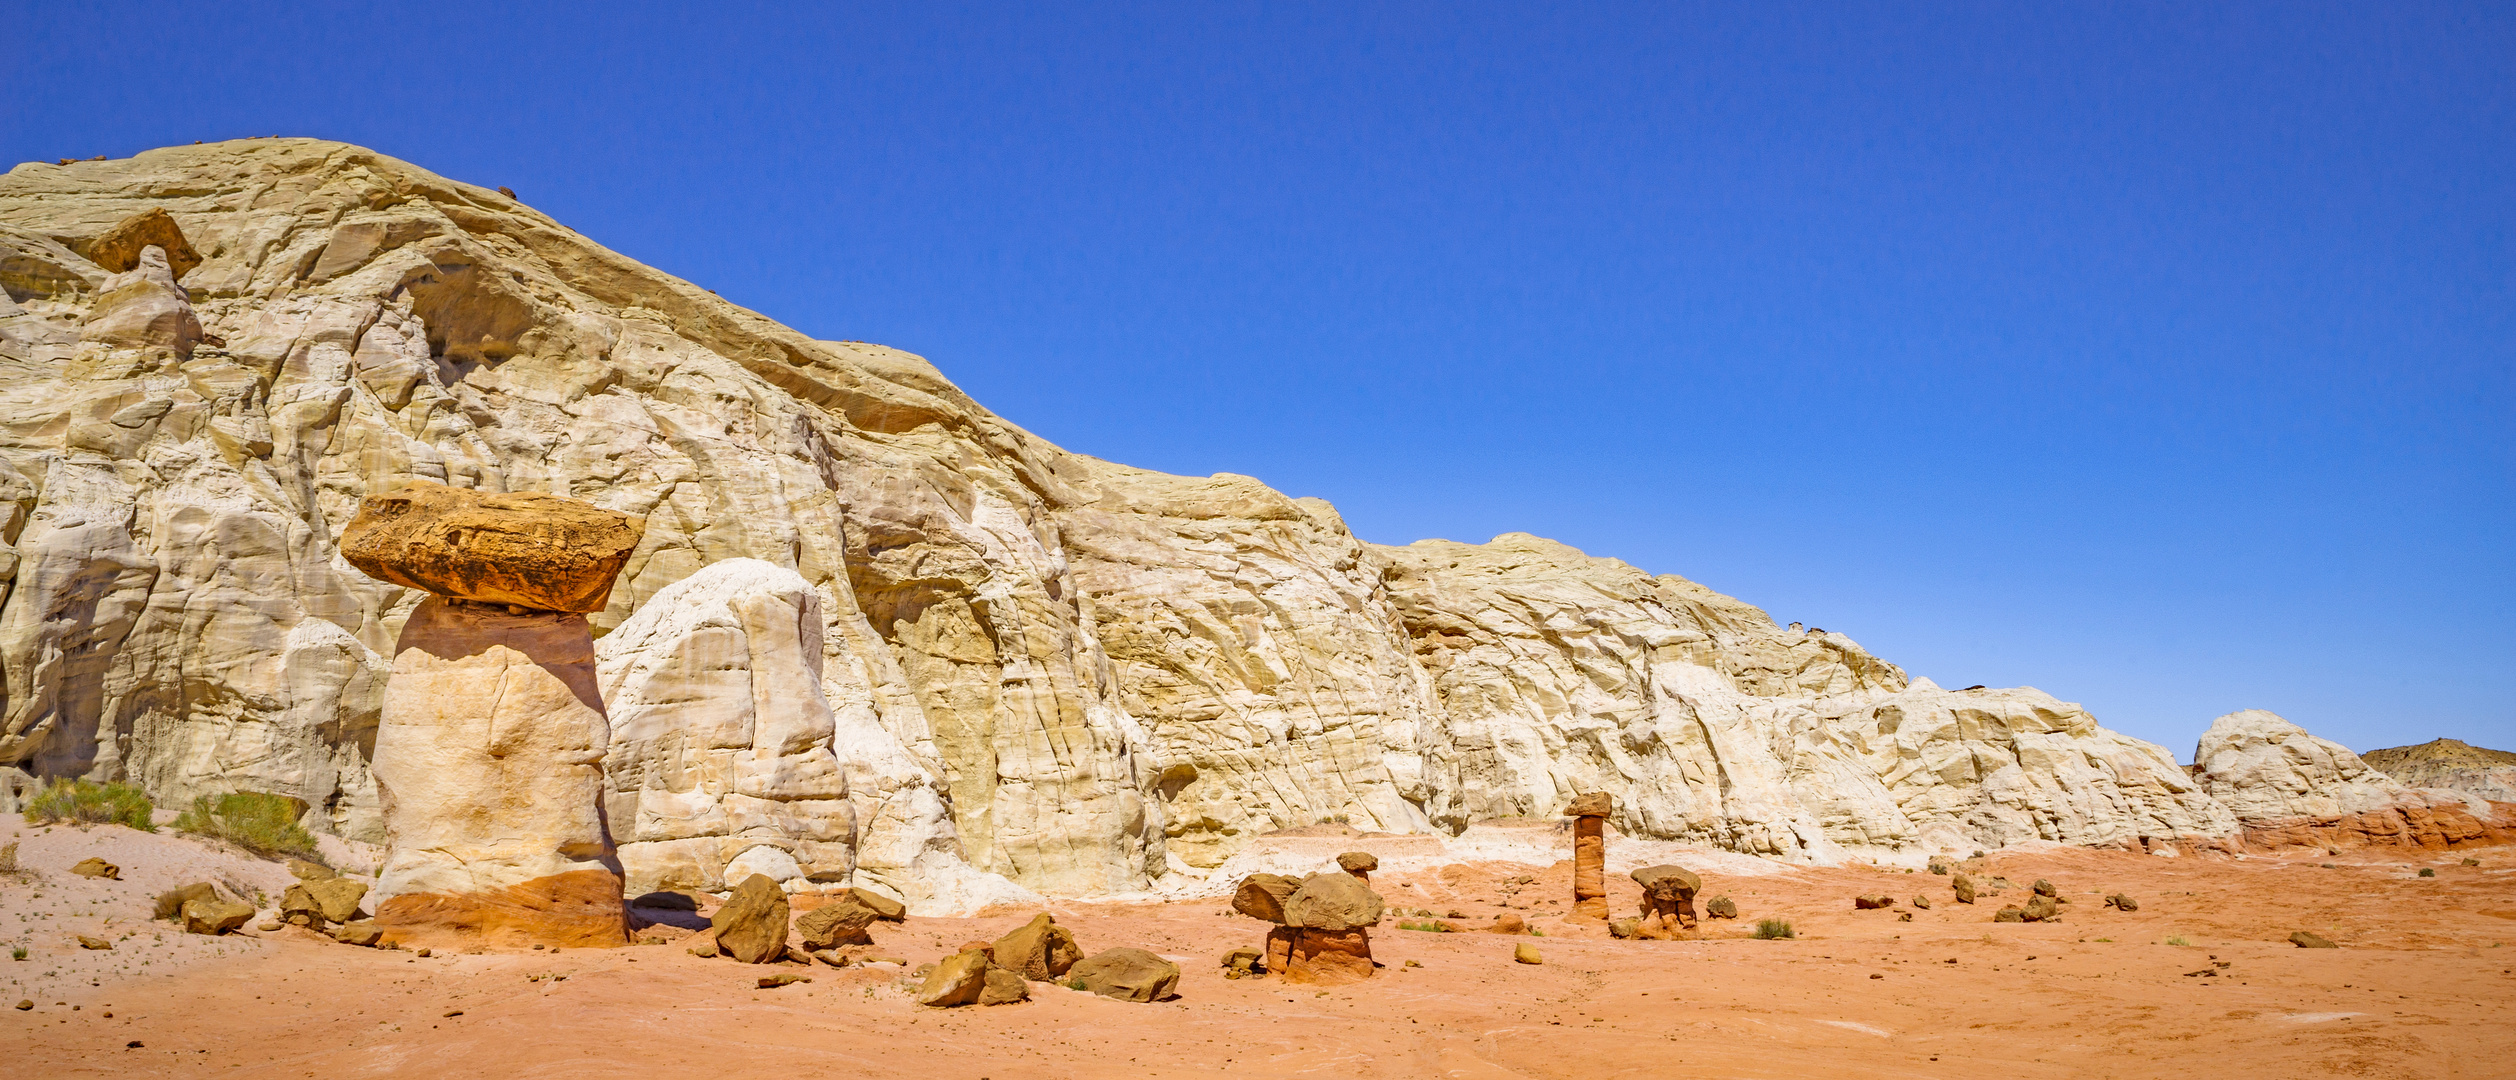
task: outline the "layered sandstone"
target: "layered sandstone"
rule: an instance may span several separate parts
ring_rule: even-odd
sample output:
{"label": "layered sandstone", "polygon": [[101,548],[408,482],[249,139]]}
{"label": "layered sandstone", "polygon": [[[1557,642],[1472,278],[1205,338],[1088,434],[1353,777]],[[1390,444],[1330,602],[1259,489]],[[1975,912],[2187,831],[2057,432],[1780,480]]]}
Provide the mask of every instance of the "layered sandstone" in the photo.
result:
{"label": "layered sandstone", "polygon": [[[599,246],[510,197],[336,142],[272,139],[165,148],[120,161],[20,164],[0,183],[0,558],[0,767],[144,782],[163,803],[244,787],[302,798],[314,829],[384,840],[377,752],[386,670],[427,591],[464,578],[362,574],[336,539],[363,499],[428,482],[487,496],[560,495],[645,521],[608,595],[502,599],[523,609],[585,607],[587,627],[644,643],[606,647],[632,749],[610,754],[623,842],[657,854],[655,877],[722,885],[729,875],[881,888],[933,911],[1033,896],[1120,893],[1218,866],[1262,832],[1335,820],[1378,832],[1457,831],[1480,819],[1547,817],[1576,792],[1612,793],[1616,833],[1810,861],[1863,852],[1967,851],[2027,840],[2161,848],[2235,836],[2238,817],[2156,747],[2103,729],[2083,710],[2031,689],[1946,691],[1872,656],[1844,635],[1785,626],[1714,590],[1525,535],[1385,548],[1357,540],[1332,507],[1239,476],[1173,477],[1069,453],[991,414],[920,357],[871,344],[816,341]],[[773,587],[673,586],[737,559],[793,574]],[[646,653],[740,663],[719,672],[632,663]],[[753,602],[795,612],[793,632],[753,629]],[[675,689],[722,688],[727,700],[674,701]]]}
{"label": "layered sandstone", "polygon": [[2267,710],[2246,710],[2219,717],[2198,744],[2193,772],[2202,785],[2238,817],[2247,843],[2258,846],[2390,847],[2442,848],[2458,844],[2516,837],[2516,817],[2476,796],[2446,789],[2410,787],[2376,769],[2339,744],[2320,739]]}

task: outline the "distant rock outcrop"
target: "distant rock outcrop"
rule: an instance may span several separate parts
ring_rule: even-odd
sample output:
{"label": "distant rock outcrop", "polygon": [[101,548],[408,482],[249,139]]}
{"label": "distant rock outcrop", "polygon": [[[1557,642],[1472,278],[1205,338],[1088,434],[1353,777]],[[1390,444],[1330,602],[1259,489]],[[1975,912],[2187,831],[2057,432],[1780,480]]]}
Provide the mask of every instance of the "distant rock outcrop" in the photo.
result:
{"label": "distant rock outcrop", "polygon": [[2516,753],[2476,747],[2459,740],[2442,738],[2423,744],[2374,750],[2360,756],[2363,762],[2412,787],[2449,788],[2499,802],[2516,803]]}
{"label": "distant rock outcrop", "polygon": [[2246,710],[2219,717],[2198,743],[2193,774],[2206,791],[2238,817],[2247,844],[2262,846],[2395,847],[2441,848],[2461,843],[2509,838],[2515,825],[2484,799],[2451,790],[2409,787],[2371,766],[2341,745],[2316,737],[2275,714],[2261,710]]}

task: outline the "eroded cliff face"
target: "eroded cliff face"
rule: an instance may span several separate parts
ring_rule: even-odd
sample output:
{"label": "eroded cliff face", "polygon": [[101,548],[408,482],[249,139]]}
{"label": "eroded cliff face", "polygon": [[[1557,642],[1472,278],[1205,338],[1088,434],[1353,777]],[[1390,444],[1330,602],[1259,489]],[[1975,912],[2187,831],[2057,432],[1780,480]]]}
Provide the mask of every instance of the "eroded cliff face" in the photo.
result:
{"label": "eroded cliff face", "polygon": [[[812,598],[771,589],[819,630],[810,663],[777,661],[775,682],[814,675],[843,778],[794,797],[850,806],[857,869],[913,897],[1005,895],[992,874],[1052,894],[1140,889],[1167,870],[1215,866],[1258,832],[1332,819],[1390,832],[1458,828],[1476,819],[1549,813],[1574,791],[1613,791],[1623,831],[1795,858],[1828,858],[1848,847],[1981,846],[2028,838],[2121,844],[2232,833],[2235,820],[2155,747],[2105,731],[2082,711],[2031,690],[1949,692],[1905,676],[1840,635],[1776,627],[1760,610],[1689,583],[1516,534],[1485,544],[1361,544],[1325,502],[1287,497],[1247,477],[1158,475],[1062,451],[980,408],[921,358],[876,345],[815,341],[598,246],[509,198],[340,143],[274,139],[169,148],[118,161],[18,165],[0,186],[0,763],[38,774],[140,779],[162,800],[243,788],[304,797],[317,827],[372,841],[380,829],[370,765],[389,650],[420,594],[364,576],[338,556],[336,538],[363,496],[421,478],[463,487],[562,494],[646,518],[645,533],[593,627],[604,635],[700,568],[744,558],[793,574]],[[699,743],[640,727],[626,791],[686,793],[661,748]],[[838,817],[822,814],[787,850],[807,878],[837,874]],[[661,650],[731,648],[691,642],[726,597],[701,589],[686,620],[635,627]],[[674,677],[646,674],[638,715],[669,717]]]}

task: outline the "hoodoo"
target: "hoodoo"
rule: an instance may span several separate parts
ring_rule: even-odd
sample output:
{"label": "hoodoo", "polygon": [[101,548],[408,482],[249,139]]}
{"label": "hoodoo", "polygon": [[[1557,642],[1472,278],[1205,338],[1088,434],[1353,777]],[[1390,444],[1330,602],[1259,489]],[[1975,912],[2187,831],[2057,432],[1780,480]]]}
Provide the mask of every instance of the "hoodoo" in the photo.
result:
{"label": "hoodoo", "polygon": [[369,501],[343,532],[342,551],[373,576],[431,590],[400,630],[372,765],[381,797],[387,852],[373,910],[387,942],[618,945],[627,940],[623,883],[602,811],[602,764],[610,731],[596,682],[593,640],[583,610],[601,605],[614,573],[638,540],[643,520],[548,495],[497,495],[419,484]]}

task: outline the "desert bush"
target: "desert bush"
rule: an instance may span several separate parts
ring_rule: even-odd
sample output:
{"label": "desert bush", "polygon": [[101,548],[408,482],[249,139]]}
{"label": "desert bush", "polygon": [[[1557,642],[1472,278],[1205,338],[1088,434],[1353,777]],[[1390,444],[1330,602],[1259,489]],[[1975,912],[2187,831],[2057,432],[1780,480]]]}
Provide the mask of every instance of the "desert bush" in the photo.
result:
{"label": "desert bush", "polygon": [[2418,871],[2418,876],[2424,878],[2434,878],[2436,874],[2435,868],[2423,868]]}
{"label": "desert bush", "polygon": [[2189,947],[2191,944],[2189,940],[2182,936],[2178,935],[2167,938],[2164,943],[2169,946],[2180,947]]}
{"label": "desert bush", "polygon": [[79,779],[56,779],[40,791],[28,803],[23,815],[32,824],[94,824],[119,823],[144,832],[156,831],[151,818],[155,807],[144,791],[137,786],[120,783],[99,784]]}
{"label": "desert bush", "polygon": [[1794,939],[1796,935],[1792,926],[1788,921],[1775,918],[1769,918],[1758,921],[1753,937],[1760,940]]}
{"label": "desert bush", "polygon": [[185,811],[175,824],[182,831],[224,840],[260,856],[290,855],[311,859],[316,851],[315,838],[295,821],[298,813],[296,801],[278,795],[248,792],[196,797],[192,810]]}

